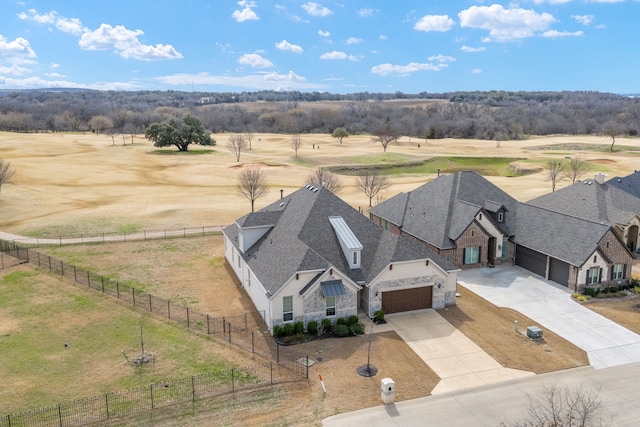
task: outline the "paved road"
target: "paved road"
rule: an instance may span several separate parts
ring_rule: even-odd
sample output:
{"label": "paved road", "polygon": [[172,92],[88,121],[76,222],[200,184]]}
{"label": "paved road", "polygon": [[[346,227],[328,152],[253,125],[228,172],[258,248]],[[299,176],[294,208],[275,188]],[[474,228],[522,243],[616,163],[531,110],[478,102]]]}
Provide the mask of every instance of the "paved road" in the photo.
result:
{"label": "paved road", "polygon": [[[522,268],[502,265],[495,268],[488,268],[464,270],[458,273],[458,283],[498,306],[511,308],[527,316],[543,329],[551,330],[587,352],[591,366],[597,369],[640,362],[640,335],[629,330],[573,301],[569,290],[553,282],[544,279]],[[519,325],[523,328],[533,325]]]}
{"label": "paved road", "polygon": [[[455,392],[384,405],[329,417],[323,420],[323,426],[331,427],[340,426],[364,426],[371,427],[404,426],[443,426],[450,427],[489,426],[496,427],[503,421],[507,426],[525,417],[528,395],[537,398],[544,387],[553,384],[576,391],[581,385],[586,390],[598,391],[598,398],[605,403],[599,413],[604,421],[610,421],[610,425],[618,427],[637,426],[640,419],[640,393],[637,393],[637,385],[640,380],[640,362],[630,365],[594,370],[590,366],[513,380],[508,382]],[[402,383],[395,386],[402,387]]]}

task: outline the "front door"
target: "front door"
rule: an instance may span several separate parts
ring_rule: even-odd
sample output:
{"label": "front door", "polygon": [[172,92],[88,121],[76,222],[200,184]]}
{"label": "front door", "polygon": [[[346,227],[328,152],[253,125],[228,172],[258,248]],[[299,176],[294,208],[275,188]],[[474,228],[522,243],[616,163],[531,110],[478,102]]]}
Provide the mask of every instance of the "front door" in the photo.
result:
{"label": "front door", "polygon": [[496,243],[497,241],[495,237],[490,237],[488,243],[488,261],[490,265],[495,265],[496,251]]}

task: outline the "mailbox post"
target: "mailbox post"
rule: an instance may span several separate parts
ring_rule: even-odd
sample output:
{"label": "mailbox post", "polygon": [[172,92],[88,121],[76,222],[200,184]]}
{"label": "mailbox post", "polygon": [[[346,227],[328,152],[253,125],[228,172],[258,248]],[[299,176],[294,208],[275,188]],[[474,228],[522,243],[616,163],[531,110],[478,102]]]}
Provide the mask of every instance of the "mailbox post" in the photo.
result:
{"label": "mailbox post", "polygon": [[394,381],[390,378],[383,378],[381,381],[381,397],[384,404],[390,404],[394,403],[395,393],[395,385]]}

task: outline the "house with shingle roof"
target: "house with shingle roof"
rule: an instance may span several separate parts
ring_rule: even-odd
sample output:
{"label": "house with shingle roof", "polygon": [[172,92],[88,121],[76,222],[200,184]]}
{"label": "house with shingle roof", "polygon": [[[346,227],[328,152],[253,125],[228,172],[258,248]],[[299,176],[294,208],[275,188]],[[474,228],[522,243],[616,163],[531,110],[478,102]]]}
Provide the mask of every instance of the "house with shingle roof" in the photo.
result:
{"label": "house with shingle roof", "polygon": [[462,268],[474,268],[494,265],[507,261],[575,290],[588,286],[599,287],[629,278],[634,258],[630,250],[637,247],[640,200],[614,187],[605,185],[602,176],[566,188],[525,203],[520,203],[475,172],[465,171],[439,177],[408,193],[402,193],[372,208],[369,213],[373,221],[397,234],[410,235]]}
{"label": "house with shingle roof", "polygon": [[372,318],[375,311],[382,309],[387,313],[427,308],[439,308],[455,303],[457,267],[412,238],[393,234],[379,227],[328,190],[320,186],[308,185],[256,212],[245,215],[223,230],[225,245],[225,257],[258,310],[262,312],[269,328],[291,322],[343,317],[356,314],[361,310]]}
{"label": "house with shingle roof", "polygon": [[615,177],[606,182],[608,184],[626,192],[629,193],[638,198],[640,198],[640,171],[635,171],[634,173],[629,175],[625,177]]}
{"label": "house with shingle roof", "polygon": [[373,221],[396,234],[409,235],[422,242],[435,252],[462,268],[472,268],[500,264],[504,261],[512,260],[514,252],[509,240],[515,233],[516,216],[518,203],[514,198],[473,171],[464,171],[448,175],[444,175],[409,192],[399,194],[370,209],[370,216]]}
{"label": "house with shingle roof", "polygon": [[633,194],[633,186],[625,185],[637,181],[640,177],[637,172],[627,177],[614,179],[614,182],[604,182],[605,175],[601,173],[596,174],[594,179],[588,179],[577,182],[569,186],[529,201],[528,204],[549,209],[556,212],[612,226],[621,239],[631,252],[637,252],[640,233],[640,197]]}

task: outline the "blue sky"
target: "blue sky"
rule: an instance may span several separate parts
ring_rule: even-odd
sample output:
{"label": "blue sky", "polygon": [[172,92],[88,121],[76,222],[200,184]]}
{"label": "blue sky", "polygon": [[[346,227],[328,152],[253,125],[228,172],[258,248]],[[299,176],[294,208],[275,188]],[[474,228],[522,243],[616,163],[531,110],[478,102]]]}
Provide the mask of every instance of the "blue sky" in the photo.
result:
{"label": "blue sky", "polygon": [[0,89],[55,87],[78,87],[106,90],[153,90],[240,91],[273,90],[325,91],[333,93],[370,92],[440,92],[460,90],[588,90],[619,93],[640,93],[640,0],[523,0],[519,2],[395,0],[325,0],[316,2],[301,0],[252,1],[202,0],[3,0],[0,9]]}

